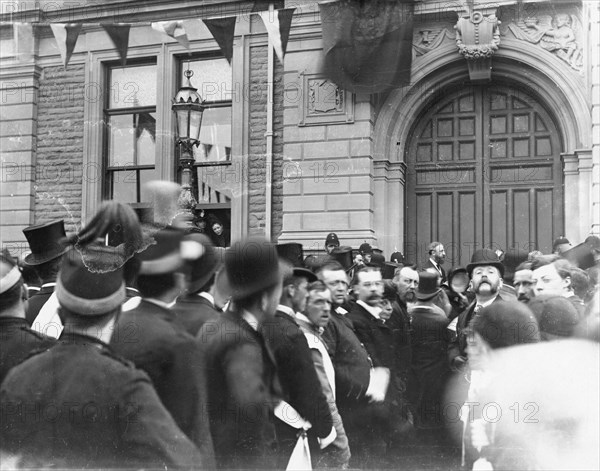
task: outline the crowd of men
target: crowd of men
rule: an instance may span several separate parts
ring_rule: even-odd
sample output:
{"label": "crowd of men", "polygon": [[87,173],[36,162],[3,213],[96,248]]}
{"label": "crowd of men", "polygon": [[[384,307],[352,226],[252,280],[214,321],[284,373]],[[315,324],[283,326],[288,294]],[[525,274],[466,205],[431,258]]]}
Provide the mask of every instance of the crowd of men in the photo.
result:
{"label": "crowd of men", "polygon": [[[575,248],[558,239],[556,255],[478,249],[467,266],[446,271],[443,243],[431,242],[428,259],[419,267],[395,252],[389,260],[366,243],[356,251],[341,245],[336,233],[326,236],[324,255],[304,256],[301,244],[274,244],[261,237],[247,237],[222,250],[189,226],[140,224],[131,207],[109,200],[79,233],[66,237],[63,220],[24,229],[31,251],[20,263],[5,249],[0,256],[1,401],[0,458],[4,467],[65,468],[296,469],[300,466],[331,469],[395,467],[412,455],[421,468],[432,457],[465,469],[550,469],[560,459],[580,469],[597,467],[597,421],[589,423],[597,404],[578,412],[571,405],[579,396],[597,393],[599,323],[598,282],[600,239],[592,236]],[[536,402],[542,384],[555,405],[539,411],[541,419],[523,431],[491,419],[484,408],[471,407],[485,398],[499,405],[508,397],[527,403]],[[562,454],[546,467],[547,451],[567,439],[575,452]],[[536,371],[552,370],[554,376],[529,382],[528,358],[536,358]],[[567,403],[554,381],[563,377],[581,391],[570,391]],[[556,341],[556,348],[537,353],[543,342]],[[534,430],[543,440],[522,439]],[[522,347],[516,359],[502,354]],[[574,360],[581,368],[562,366]]]}

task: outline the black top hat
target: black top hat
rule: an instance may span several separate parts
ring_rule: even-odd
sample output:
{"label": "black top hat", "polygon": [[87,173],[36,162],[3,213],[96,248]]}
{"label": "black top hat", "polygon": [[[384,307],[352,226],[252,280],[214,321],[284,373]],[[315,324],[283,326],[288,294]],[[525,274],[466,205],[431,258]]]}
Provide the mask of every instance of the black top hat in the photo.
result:
{"label": "black top hat", "polygon": [[330,255],[330,257],[339,262],[343,266],[345,270],[349,270],[353,266],[352,248],[349,246],[342,246],[334,249]]}
{"label": "black top hat", "polygon": [[587,243],[582,243],[569,250],[562,253],[561,256],[576,266],[584,270],[594,266],[596,262],[595,263],[594,251]]}
{"label": "black top hat", "polygon": [[385,263],[381,269],[382,277],[384,279],[388,279],[390,280],[394,278],[395,270],[400,267],[401,267],[401,264],[396,263],[392,262],[385,262]]}
{"label": "black top hat", "polygon": [[122,267],[116,269],[114,265],[123,266],[124,258],[119,265],[112,262],[115,255],[114,247],[92,245],[87,247],[81,252],[74,248],[69,250],[62,260],[56,288],[56,294],[60,305],[72,312],[84,316],[96,316],[105,314],[118,308],[126,298]]}
{"label": "black top hat", "polygon": [[211,240],[205,235],[196,233],[192,233],[184,237],[181,246],[182,257],[188,262],[191,267],[189,280],[187,290],[190,293],[195,293],[204,286],[216,272],[220,266],[222,261],[222,255],[213,245]]}
{"label": "black top hat", "polygon": [[29,244],[32,253],[25,257],[24,263],[28,265],[39,265],[59,257],[68,250],[64,225],[64,221],[62,219],[43,224],[30,226],[24,229],[23,232]]}
{"label": "black top hat", "polygon": [[293,243],[289,243],[277,244],[276,249],[279,257],[290,262],[293,267],[304,267],[303,259],[304,261],[303,248],[301,243]]}
{"label": "black top hat", "polygon": [[331,245],[335,245],[339,247],[340,245],[339,239],[336,233],[330,233],[326,236],[325,245],[326,246]]}
{"label": "black top hat", "polygon": [[471,278],[473,269],[477,266],[492,266],[496,267],[499,271],[502,278],[504,275],[504,265],[503,265],[495,251],[490,249],[484,248],[485,249],[480,249],[474,252],[471,261],[467,266],[467,272]]}
{"label": "black top hat", "polygon": [[232,244],[225,254],[225,280],[228,287],[227,291],[231,293],[232,299],[237,300],[242,299],[272,287],[281,282],[282,277],[279,259],[275,245],[263,237],[252,236]]}
{"label": "black top hat", "polygon": [[438,285],[438,279],[439,275],[425,271],[419,273],[419,282],[416,294],[417,299],[423,301],[431,299],[439,293],[441,289]]}

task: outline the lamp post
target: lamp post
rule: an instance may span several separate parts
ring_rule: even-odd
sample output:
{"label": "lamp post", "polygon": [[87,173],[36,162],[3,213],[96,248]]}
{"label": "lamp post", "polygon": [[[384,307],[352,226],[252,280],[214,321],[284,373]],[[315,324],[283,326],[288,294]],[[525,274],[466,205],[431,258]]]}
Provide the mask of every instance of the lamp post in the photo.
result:
{"label": "lamp post", "polygon": [[180,148],[181,184],[182,188],[178,203],[181,209],[187,212],[191,212],[195,209],[196,203],[196,199],[192,191],[193,165],[194,163],[193,151],[193,147],[200,144],[199,138],[203,114],[205,107],[203,100],[196,88],[191,85],[190,79],[194,72],[188,69],[183,73],[187,79],[187,84],[179,89],[172,104],[172,109],[175,113],[177,130],[177,139],[176,143]]}

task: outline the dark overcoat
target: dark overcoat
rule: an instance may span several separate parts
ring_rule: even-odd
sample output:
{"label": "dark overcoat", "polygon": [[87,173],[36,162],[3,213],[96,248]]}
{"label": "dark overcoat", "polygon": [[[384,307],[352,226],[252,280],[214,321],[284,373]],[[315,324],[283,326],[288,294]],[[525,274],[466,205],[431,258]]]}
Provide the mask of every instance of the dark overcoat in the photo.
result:
{"label": "dark overcoat", "polygon": [[129,362],[114,354],[106,344],[88,336],[69,334],[61,337],[55,346],[30,358],[10,371],[0,390],[2,450],[21,456],[21,467],[66,468],[148,468],[201,467],[206,465],[198,450],[177,426],[159,399],[148,376]]}
{"label": "dark overcoat", "polygon": [[196,294],[180,296],[172,308],[176,315],[179,322],[185,327],[186,331],[195,337],[204,323],[210,320],[216,320],[220,313],[209,300]]}

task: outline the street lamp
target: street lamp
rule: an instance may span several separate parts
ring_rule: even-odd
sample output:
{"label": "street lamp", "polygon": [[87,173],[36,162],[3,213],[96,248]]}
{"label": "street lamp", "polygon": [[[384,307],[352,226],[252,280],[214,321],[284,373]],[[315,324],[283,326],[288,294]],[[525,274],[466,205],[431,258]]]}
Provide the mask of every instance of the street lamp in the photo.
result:
{"label": "street lamp", "polygon": [[205,107],[203,100],[196,88],[191,85],[190,79],[193,75],[193,71],[188,69],[183,73],[187,79],[187,84],[179,89],[172,105],[172,109],[175,113],[177,130],[177,139],[176,144],[180,146],[180,157],[179,161],[181,168],[181,184],[182,188],[178,203],[180,207],[187,212],[191,212],[195,209],[196,201],[192,191],[192,181],[194,160],[193,153],[193,147],[200,144],[199,138],[203,114]]}

